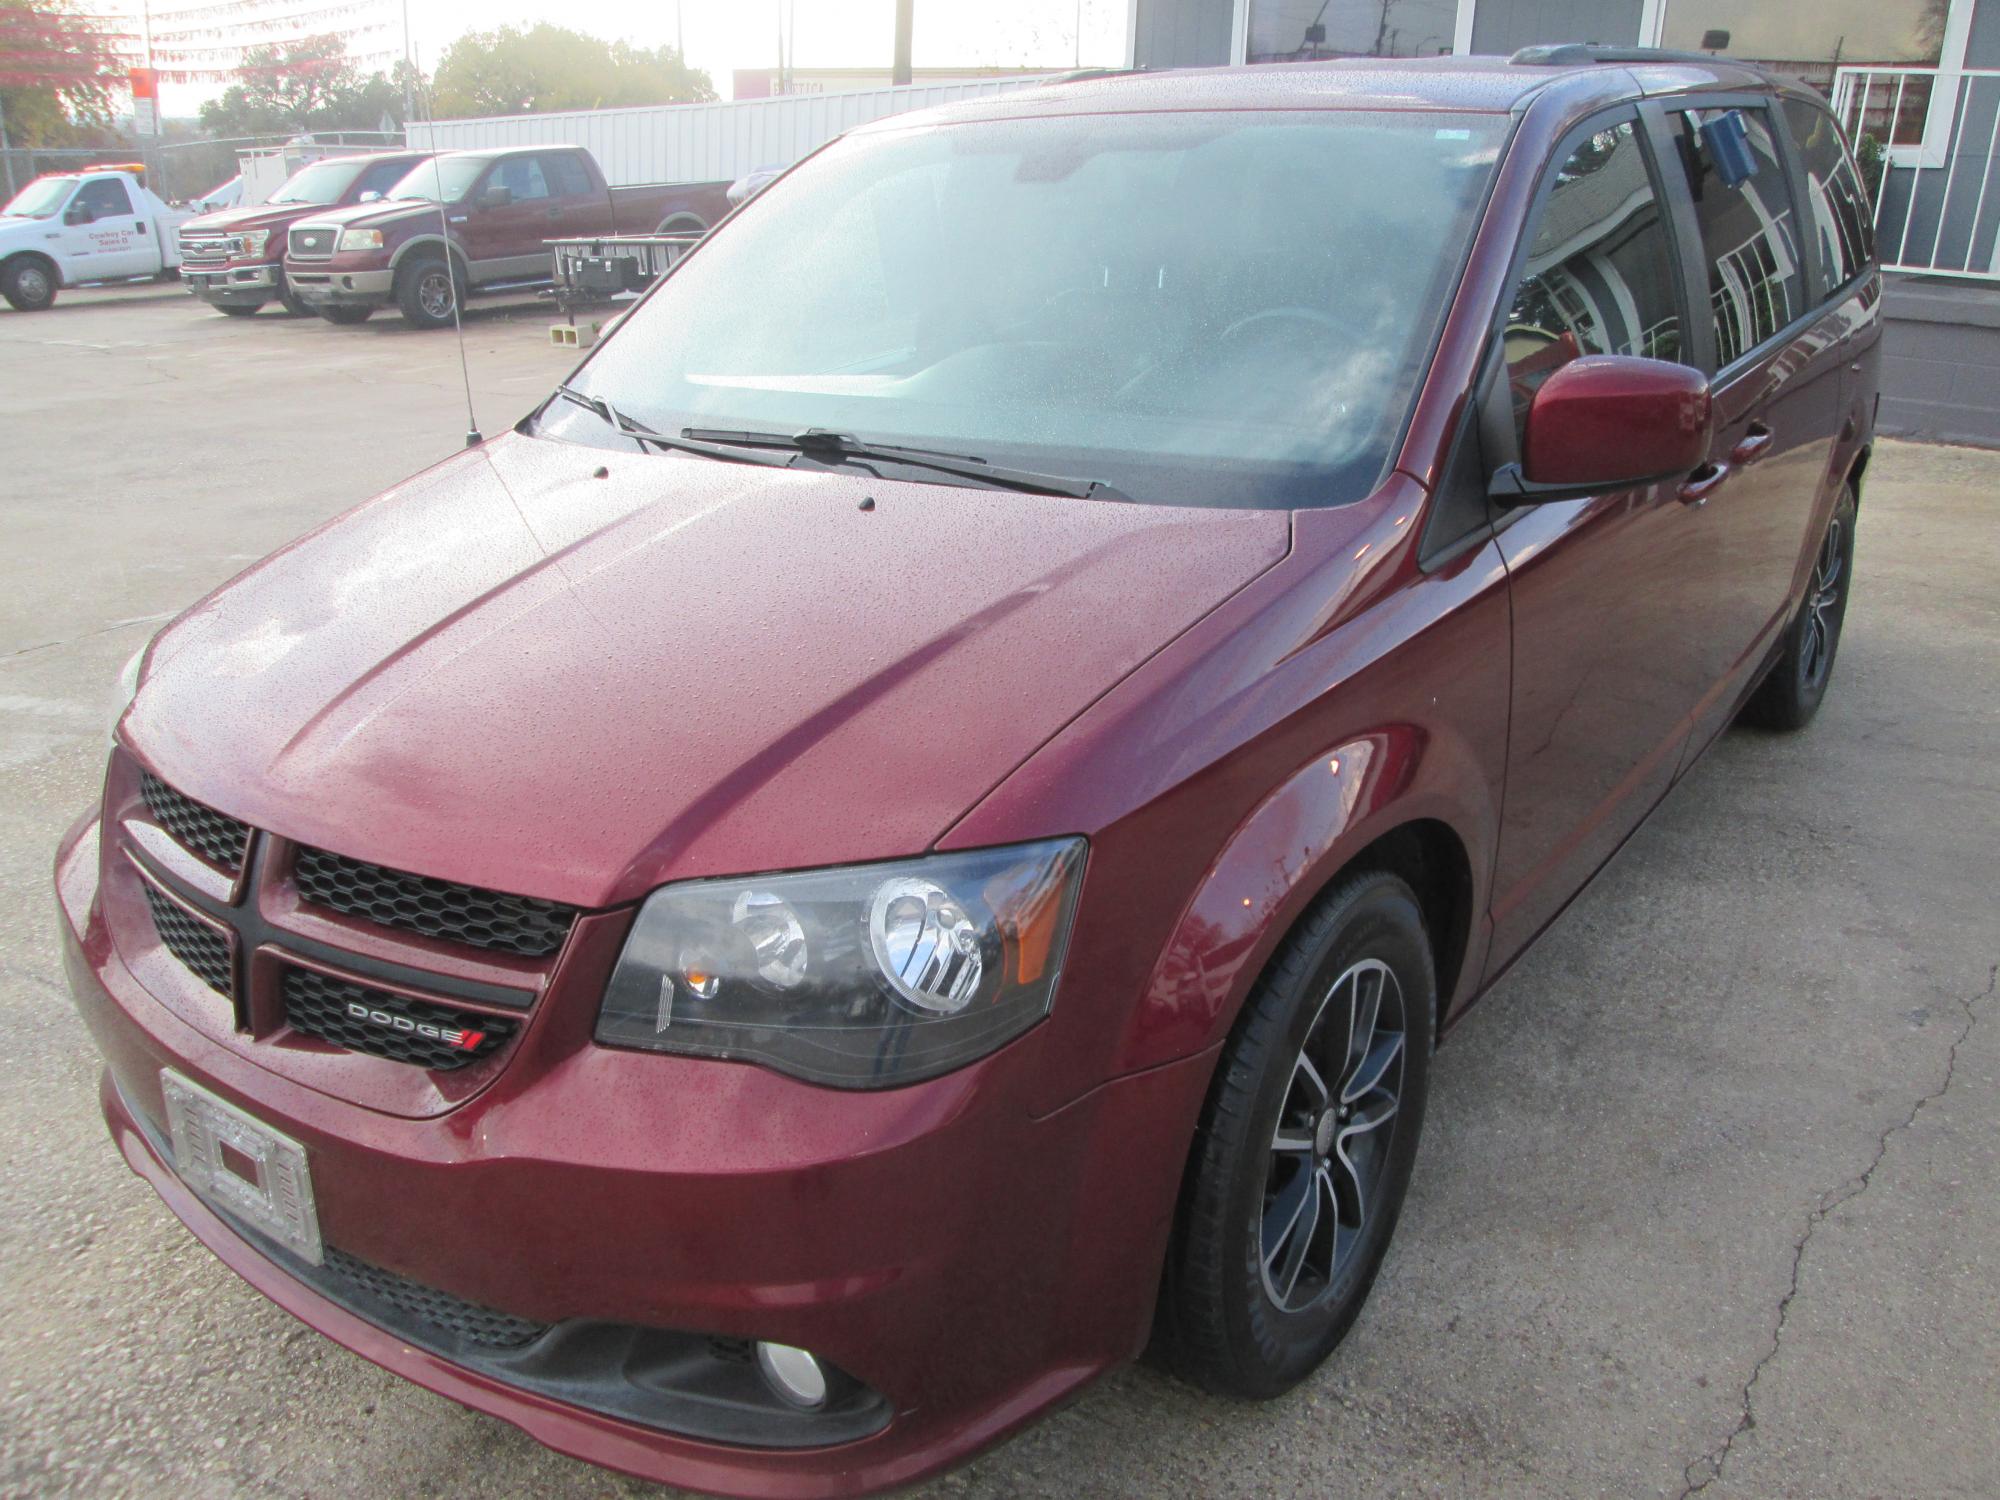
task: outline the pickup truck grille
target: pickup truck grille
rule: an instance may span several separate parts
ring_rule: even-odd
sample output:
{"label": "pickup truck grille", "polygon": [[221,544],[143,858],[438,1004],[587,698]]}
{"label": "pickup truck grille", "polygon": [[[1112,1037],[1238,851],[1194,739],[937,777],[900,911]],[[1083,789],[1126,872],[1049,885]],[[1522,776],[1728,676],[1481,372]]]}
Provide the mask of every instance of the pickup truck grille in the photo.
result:
{"label": "pickup truck grille", "polygon": [[293,228],[288,235],[288,253],[291,258],[303,260],[330,260],[335,252],[338,230],[330,226],[306,226]]}
{"label": "pickup truck grille", "polygon": [[184,268],[201,269],[220,267],[226,264],[235,252],[236,237],[221,235],[190,236],[183,233],[180,238],[180,253]]}

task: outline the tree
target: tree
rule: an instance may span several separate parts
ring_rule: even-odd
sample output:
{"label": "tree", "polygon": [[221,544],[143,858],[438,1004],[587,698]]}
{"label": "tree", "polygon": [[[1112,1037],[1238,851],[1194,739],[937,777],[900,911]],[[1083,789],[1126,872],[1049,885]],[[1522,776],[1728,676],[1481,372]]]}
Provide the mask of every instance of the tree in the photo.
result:
{"label": "tree", "polygon": [[[400,125],[403,113],[405,63],[398,62],[391,76],[378,73],[363,78],[348,57],[342,36],[328,33],[295,42],[264,45],[247,49],[233,81],[219,98],[203,104],[199,115],[204,128],[220,136],[283,134],[304,130],[375,130],[385,115]],[[414,90],[422,90],[421,76],[412,74]]]}
{"label": "tree", "polygon": [[116,37],[101,30],[98,21],[73,11],[65,0],[0,0],[0,116],[4,116],[9,139],[16,145],[55,145],[79,138],[79,128],[108,124],[116,92],[125,85],[125,64],[116,51]]}
{"label": "tree", "polygon": [[561,27],[541,23],[526,31],[510,26],[463,35],[442,53],[435,77],[434,114],[443,118],[712,100],[717,97],[707,72],[690,68],[676,48],[640,49],[624,42],[612,43]]}

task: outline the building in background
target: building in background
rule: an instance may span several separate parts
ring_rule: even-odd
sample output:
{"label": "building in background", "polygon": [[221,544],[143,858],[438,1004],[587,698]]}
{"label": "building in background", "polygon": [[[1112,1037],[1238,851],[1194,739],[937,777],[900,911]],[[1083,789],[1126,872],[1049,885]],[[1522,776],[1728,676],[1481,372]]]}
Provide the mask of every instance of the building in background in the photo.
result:
{"label": "building in background", "polygon": [[[823,94],[865,91],[892,87],[892,68],[882,67],[734,69],[732,99],[742,100],[792,94]],[[996,79],[1047,76],[1051,68],[979,67],[913,67],[910,83],[917,85],[975,82]]]}
{"label": "building in background", "polygon": [[1888,431],[2000,446],[2000,0],[1130,0],[1129,63],[1144,68],[1280,63],[1343,57],[1420,57],[1445,53],[1506,55],[1535,43],[1587,42],[1721,53],[1765,64],[1815,85],[1830,98],[1858,147],[1875,208],[1882,261],[1891,270],[1882,426]]}

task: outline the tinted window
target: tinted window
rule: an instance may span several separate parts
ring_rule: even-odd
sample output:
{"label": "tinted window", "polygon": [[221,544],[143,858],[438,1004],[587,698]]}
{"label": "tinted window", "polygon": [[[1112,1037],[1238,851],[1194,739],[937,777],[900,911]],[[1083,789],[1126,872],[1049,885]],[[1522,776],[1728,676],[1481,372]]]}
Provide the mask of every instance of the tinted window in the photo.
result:
{"label": "tinted window", "polygon": [[79,192],[77,201],[91,208],[98,219],[133,214],[130,198],[122,181],[113,177],[90,181]]}
{"label": "tinted window", "polygon": [[[856,132],[802,163],[656,287],[574,380],[662,433],[692,426],[798,432],[815,427],[1107,483],[1142,501],[1213,506],[1326,506],[1360,498],[1384,471],[1456,280],[1507,122],[1504,116],[1348,109],[1057,116]],[[562,435],[607,442],[603,422],[570,402],[557,402],[548,419]]]}
{"label": "tinted window", "polygon": [[1623,354],[1678,360],[1683,350],[1678,281],[1671,246],[1635,128],[1628,122],[1593,133],[1562,163],[1536,225],[1505,330],[1505,349],[1518,424],[1534,391],[1556,368],[1584,354]]}
{"label": "tinted window", "polygon": [[1792,206],[1765,109],[1686,111],[1679,116],[1678,145],[1694,201],[1708,273],[1719,366],[1726,366],[1778,332],[1805,309],[1803,276]]}
{"label": "tinted window", "polygon": [[549,188],[538,158],[530,155],[505,158],[496,168],[490,183],[508,188],[515,202],[549,197]]}
{"label": "tinted window", "polygon": [[1827,289],[1840,286],[1858,274],[1874,254],[1870,208],[1832,115],[1806,100],[1786,99],[1781,109],[1797,147],[1806,179],[1805,230]]}
{"label": "tinted window", "polygon": [[545,173],[555,195],[562,197],[591,195],[593,189],[589,175],[580,160],[572,154],[554,154],[541,158]]}
{"label": "tinted window", "polygon": [[355,164],[345,160],[329,160],[310,165],[300,170],[266,201],[276,204],[286,203],[328,205],[336,204],[346,192],[355,174]]}
{"label": "tinted window", "polygon": [[356,197],[369,192],[384,195],[411,170],[411,164],[407,158],[374,164],[364,171],[356,187]]}

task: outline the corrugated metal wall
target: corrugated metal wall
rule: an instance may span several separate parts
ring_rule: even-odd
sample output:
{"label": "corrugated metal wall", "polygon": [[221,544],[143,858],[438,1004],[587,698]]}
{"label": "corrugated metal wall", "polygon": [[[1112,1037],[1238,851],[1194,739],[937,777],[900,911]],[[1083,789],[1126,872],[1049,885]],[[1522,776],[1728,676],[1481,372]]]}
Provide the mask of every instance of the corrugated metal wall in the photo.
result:
{"label": "corrugated metal wall", "polygon": [[551,113],[412,123],[408,134],[411,146],[450,150],[538,144],[572,144],[588,147],[614,185],[660,182],[730,181],[760,167],[790,164],[854,125],[896,114],[1032,86],[1040,79],[1010,78],[716,103]]}

